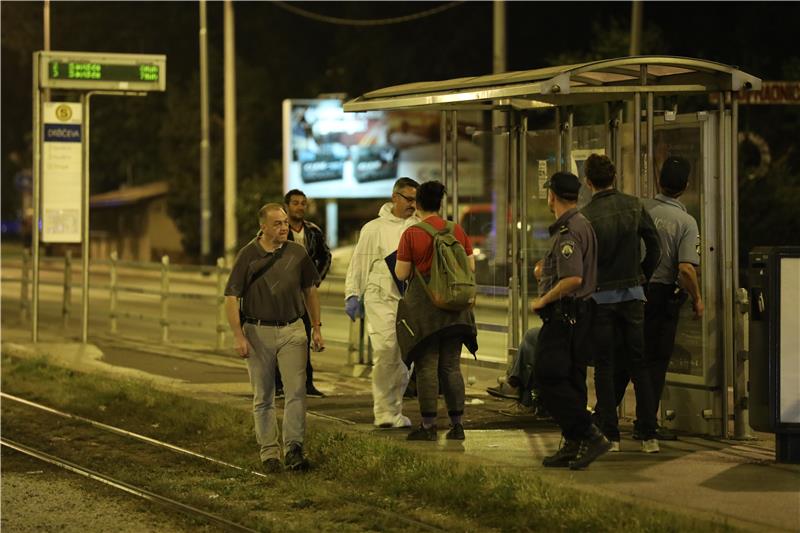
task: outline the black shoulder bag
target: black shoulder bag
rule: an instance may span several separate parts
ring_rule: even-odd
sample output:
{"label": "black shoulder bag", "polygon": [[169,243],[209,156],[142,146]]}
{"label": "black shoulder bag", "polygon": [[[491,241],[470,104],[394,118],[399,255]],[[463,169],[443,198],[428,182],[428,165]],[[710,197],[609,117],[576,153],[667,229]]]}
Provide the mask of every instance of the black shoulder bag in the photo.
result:
{"label": "black shoulder bag", "polygon": [[241,296],[239,300],[239,312],[240,326],[244,325],[246,316],[244,310],[244,301],[246,293],[255,281],[266,273],[280,257],[286,247],[285,242],[267,261],[266,263],[249,278],[243,288]]}

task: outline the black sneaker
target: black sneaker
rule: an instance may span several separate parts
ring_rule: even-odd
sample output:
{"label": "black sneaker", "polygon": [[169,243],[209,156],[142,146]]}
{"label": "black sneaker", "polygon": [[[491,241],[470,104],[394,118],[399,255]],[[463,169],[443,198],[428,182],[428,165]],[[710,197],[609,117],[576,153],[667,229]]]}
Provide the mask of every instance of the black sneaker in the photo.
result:
{"label": "black sneaker", "polygon": [[446,439],[451,440],[465,440],[465,435],[463,425],[460,423],[456,423],[451,426],[451,428],[446,435]]}
{"label": "black sneaker", "polygon": [[277,388],[275,391],[275,398],[277,399],[284,398],[285,395],[284,390],[282,387],[281,388]]}
{"label": "black sneaker", "polygon": [[285,457],[284,464],[287,470],[294,471],[299,471],[308,470],[309,464],[303,453],[302,445],[295,443],[291,443]]}
{"label": "black sneaker", "polygon": [[565,468],[570,466],[570,462],[577,458],[580,446],[580,441],[574,440],[564,439],[561,446],[555,454],[543,458],[542,465],[546,467]]}
{"label": "black sneaker", "polygon": [[278,458],[270,458],[262,461],[262,468],[266,473],[273,474],[283,471],[283,466]]}
{"label": "black sneaker", "polygon": [[436,441],[437,439],[437,429],[435,425],[434,425],[429,428],[425,428],[424,426],[420,425],[418,428],[410,432],[407,436],[407,440]]}
{"label": "black sneaker", "polygon": [[494,397],[510,399],[517,400],[520,398],[520,394],[519,389],[508,384],[504,382],[495,387],[489,387],[486,389],[487,393]]}
{"label": "black sneaker", "polygon": [[572,470],[577,470],[585,468],[595,460],[607,452],[611,449],[611,443],[599,430],[596,426],[592,426],[591,430],[591,436],[581,441],[578,452],[574,460],[569,462],[569,468]]}
{"label": "black sneaker", "polygon": [[310,397],[320,398],[324,398],[325,394],[318,390],[313,384],[309,384],[306,388],[306,395]]}

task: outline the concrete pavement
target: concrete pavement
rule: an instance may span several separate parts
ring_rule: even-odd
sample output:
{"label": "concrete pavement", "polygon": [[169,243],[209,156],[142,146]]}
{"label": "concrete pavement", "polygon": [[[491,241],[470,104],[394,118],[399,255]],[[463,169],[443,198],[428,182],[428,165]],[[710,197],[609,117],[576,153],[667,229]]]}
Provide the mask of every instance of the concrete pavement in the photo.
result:
{"label": "concrete pavement", "polygon": [[[404,430],[378,431],[372,427],[370,383],[366,378],[353,377],[341,371],[347,358],[342,348],[330,347],[324,352],[313,354],[316,384],[328,397],[320,399],[308,398],[309,424],[339,424],[343,430],[373,433],[445,460],[461,461],[491,468],[526,473],[628,501],[643,502],[659,508],[698,515],[755,531],[798,531],[800,527],[800,466],[774,463],[774,436],[761,434],[759,440],[747,442],[728,441],[683,434],[677,442],[661,442],[661,454],[640,453],[638,443],[630,438],[630,423],[623,422],[622,452],[604,455],[585,471],[576,472],[541,468],[541,458],[557,448],[560,435],[553,424],[524,417],[508,417],[498,412],[509,404],[486,395],[485,388],[495,384],[497,371],[468,364],[463,373],[475,379],[467,388],[468,399],[464,423],[468,438],[462,443],[447,442],[442,431],[438,443],[406,442]],[[147,380],[157,386],[250,410],[250,393],[245,364],[231,352],[218,353],[196,344],[164,345],[150,340],[94,335],[91,344],[83,346],[58,327],[43,327],[38,345],[30,343],[30,330],[4,313],[2,329],[2,353],[22,357],[44,357],[56,364],[88,372],[99,372]],[[406,400],[405,411],[413,420],[419,421],[416,400]],[[448,426],[443,417],[439,426]]]}

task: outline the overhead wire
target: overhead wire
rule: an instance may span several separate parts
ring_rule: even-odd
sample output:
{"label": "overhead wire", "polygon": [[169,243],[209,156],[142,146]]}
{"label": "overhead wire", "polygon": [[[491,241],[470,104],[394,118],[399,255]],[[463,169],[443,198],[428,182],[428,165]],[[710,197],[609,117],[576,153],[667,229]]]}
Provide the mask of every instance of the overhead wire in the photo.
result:
{"label": "overhead wire", "polygon": [[294,14],[320,22],[337,25],[365,27],[390,25],[404,23],[432,16],[446,11],[464,3],[464,1],[453,1],[443,5],[411,14],[403,16],[379,19],[356,19],[328,16],[306,10],[288,2],[280,1],[277,0],[272,3],[281,8]]}

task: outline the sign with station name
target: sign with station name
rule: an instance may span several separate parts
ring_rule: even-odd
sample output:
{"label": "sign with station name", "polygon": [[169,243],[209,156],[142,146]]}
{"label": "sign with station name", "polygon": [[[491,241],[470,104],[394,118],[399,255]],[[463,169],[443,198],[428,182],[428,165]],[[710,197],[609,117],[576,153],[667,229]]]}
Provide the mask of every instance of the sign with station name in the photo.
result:
{"label": "sign with station name", "polygon": [[41,52],[40,69],[40,84],[42,88],[89,90],[147,91],[164,91],[166,87],[166,56],[145,54],[122,54],[75,52],[49,52]]}
{"label": "sign with station name", "polygon": [[[740,105],[800,105],[800,81],[763,81],[761,90],[745,91],[739,91],[736,95]],[[709,97],[712,104],[716,105],[719,101],[718,93],[710,93]]]}
{"label": "sign with station name", "polygon": [[76,103],[46,102],[43,107],[42,191],[42,242],[74,243],[81,242],[82,201],[82,167],[83,163],[82,138],[83,133],[82,106]]}

